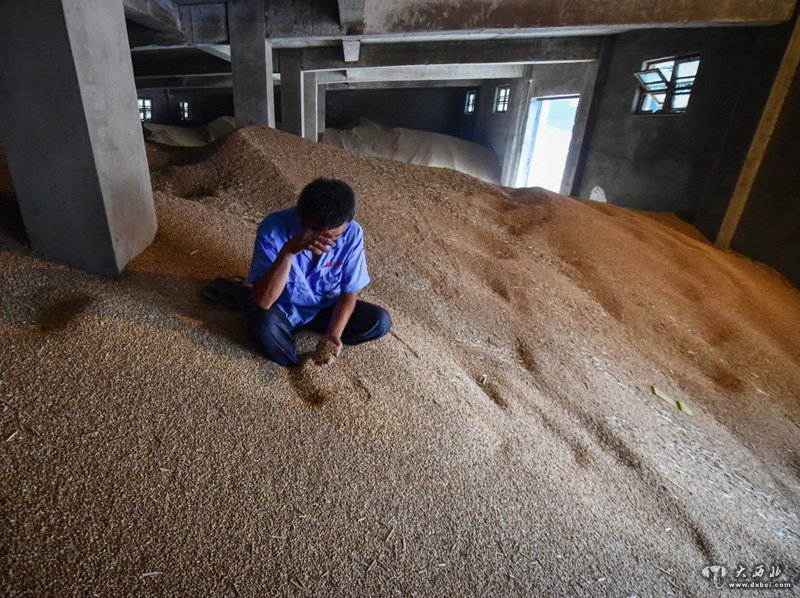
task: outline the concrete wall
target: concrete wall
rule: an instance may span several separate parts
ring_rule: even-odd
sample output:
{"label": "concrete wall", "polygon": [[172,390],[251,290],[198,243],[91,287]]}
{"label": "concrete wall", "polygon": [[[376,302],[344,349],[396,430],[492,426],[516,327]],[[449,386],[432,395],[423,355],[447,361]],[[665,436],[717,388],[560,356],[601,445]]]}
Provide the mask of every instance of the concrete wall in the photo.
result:
{"label": "concrete wall", "polygon": [[340,128],[359,118],[366,118],[388,126],[409,128],[468,138],[470,118],[463,114],[466,91],[473,88],[450,87],[446,88],[432,88],[371,89],[367,90],[331,90],[326,93],[326,128]]}
{"label": "concrete wall", "polygon": [[[137,93],[138,97],[152,98],[153,114],[152,122],[162,124],[182,126],[198,126],[221,116],[232,116],[234,112],[233,97],[232,93],[192,93],[173,91],[165,89],[138,89]],[[179,101],[186,99],[190,101],[192,118],[188,121],[180,120]]]}
{"label": "concrete wall", "polygon": [[[476,108],[476,119],[472,136],[472,140],[487,146],[494,150],[503,169],[504,176],[511,158],[509,147],[521,126],[521,116],[525,105],[530,85],[527,79],[500,79],[496,80],[487,80],[480,88]],[[495,113],[493,109],[496,90],[500,85],[510,85],[510,98],[507,113]]]}
{"label": "concrete wall", "polygon": [[[695,215],[702,200],[716,156],[729,125],[736,99],[743,84],[743,73],[758,33],[754,28],[720,28],[713,29],[654,30],[621,34],[613,42],[606,81],[599,93],[596,120],[591,124],[591,139],[580,174],[579,196],[587,197],[595,185],[602,186],[610,203],[655,211],[673,211],[689,219]],[[638,85],[633,75],[646,60],[696,52],[701,55],[701,63],[686,113],[679,115],[639,115],[632,113]]]}
{"label": "concrete wall", "polygon": [[[524,135],[529,106],[531,99],[578,94],[581,98],[573,132],[573,141],[565,170],[562,192],[570,191],[587,123],[588,109],[592,99],[597,68],[597,61],[574,63],[538,64],[527,67],[525,77],[517,79],[495,80],[488,81],[481,86],[476,109],[477,116],[471,139],[494,149],[503,168],[503,184],[514,185],[524,142]],[[508,112],[504,113],[494,113],[495,91],[499,85],[511,85],[511,95]]]}
{"label": "concrete wall", "polygon": [[726,133],[720,144],[713,168],[709,173],[704,195],[692,222],[710,239],[715,239],[719,231],[750,145],[769,94],[792,28],[791,23],[778,26],[761,28],[758,33],[748,63],[742,67],[743,82],[729,118]]}
{"label": "concrete wall", "polygon": [[800,81],[800,70],[795,75],[789,94],[786,99],[774,132],[732,243],[732,248],[754,259],[766,262],[788,277],[796,286],[800,287],[800,167]]}

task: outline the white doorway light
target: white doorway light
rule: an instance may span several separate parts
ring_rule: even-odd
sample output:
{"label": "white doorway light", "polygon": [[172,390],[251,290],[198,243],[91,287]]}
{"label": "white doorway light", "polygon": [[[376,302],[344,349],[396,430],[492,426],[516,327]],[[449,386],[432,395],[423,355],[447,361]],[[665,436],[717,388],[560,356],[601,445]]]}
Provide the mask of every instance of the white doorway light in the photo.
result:
{"label": "white doorway light", "polygon": [[517,179],[517,187],[542,187],[555,192],[560,192],[574,124],[579,102],[579,95],[553,98],[537,98],[531,100]]}

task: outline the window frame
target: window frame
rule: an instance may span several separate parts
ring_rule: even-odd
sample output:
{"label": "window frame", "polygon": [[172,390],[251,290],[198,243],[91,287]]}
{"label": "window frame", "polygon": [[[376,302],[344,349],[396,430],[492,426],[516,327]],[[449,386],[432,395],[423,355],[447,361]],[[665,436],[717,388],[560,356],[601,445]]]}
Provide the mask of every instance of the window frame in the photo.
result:
{"label": "window frame", "polygon": [[[652,116],[685,114],[688,108],[688,100],[685,108],[674,108],[674,101],[677,96],[686,95],[690,97],[697,75],[678,77],[679,64],[698,62],[698,73],[702,55],[698,52],[649,60],[643,62],[641,71],[634,72],[634,76],[638,83],[638,87],[634,105],[634,113],[638,115],[648,115]],[[653,96],[657,93],[664,93],[664,99],[660,104],[664,107],[657,111],[648,111],[641,109],[648,96]],[[668,82],[659,69],[653,67],[658,64],[671,61],[674,65]],[[651,77],[657,74],[661,81],[646,81],[645,77]],[[681,80],[691,79],[688,86],[680,87]]]}
{"label": "window frame", "polygon": [[[511,88],[510,84],[496,86],[493,107],[493,113],[498,114],[507,114],[510,103],[510,96]],[[505,97],[501,98],[505,90]]]}
{"label": "window frame", "polygon": [[137,103],[139,110],[140,122],[151,122],[153,118],[152,97],[137,97]]}
{"label": "window frame", "polygon": [[475,114],[476,110],[477,102],[477,90],[471,90],[466,92],[464,111],[464,114],[471,115]]}

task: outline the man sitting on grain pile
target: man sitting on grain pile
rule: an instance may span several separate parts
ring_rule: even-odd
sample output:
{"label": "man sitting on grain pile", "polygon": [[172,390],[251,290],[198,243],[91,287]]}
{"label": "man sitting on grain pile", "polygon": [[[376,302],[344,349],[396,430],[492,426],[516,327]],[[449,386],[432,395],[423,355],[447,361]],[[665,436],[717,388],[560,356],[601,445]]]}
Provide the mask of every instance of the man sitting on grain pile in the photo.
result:
{"label": "man sitting on grain pile", "polygon": [[249,333],[267,357],[283,366],[299,365],[293,334],[297,329],[309,329],[323,334],[312,357],[316,365],[327,366],[339,357],[343,344],[353,345],[381,338],[391,328],[391,319],[386,309],[357,299],[357,294],[369,283],[362,227],[355,221],[356,201],[352,189],[343,181],[319,178],[303,188],[296,206],[267,216],[259,226],[247,282],[253,285]]}

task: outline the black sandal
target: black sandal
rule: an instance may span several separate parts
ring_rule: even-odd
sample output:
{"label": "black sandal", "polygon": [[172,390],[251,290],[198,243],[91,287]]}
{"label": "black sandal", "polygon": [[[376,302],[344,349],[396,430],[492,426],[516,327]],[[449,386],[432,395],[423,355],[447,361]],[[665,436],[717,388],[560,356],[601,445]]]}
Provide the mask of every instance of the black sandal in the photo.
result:
{"label": "black sandal", "polygon": [[221,277],[216,279],[202,290],[203,297],[212,301],[221,301],[224,306],[230,309],[237,310],[243,309],[247,306],[251,293],[250,285],[245,285],[242,277]]}

